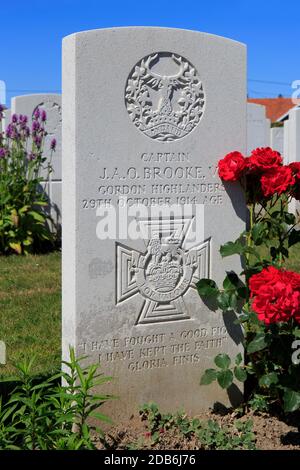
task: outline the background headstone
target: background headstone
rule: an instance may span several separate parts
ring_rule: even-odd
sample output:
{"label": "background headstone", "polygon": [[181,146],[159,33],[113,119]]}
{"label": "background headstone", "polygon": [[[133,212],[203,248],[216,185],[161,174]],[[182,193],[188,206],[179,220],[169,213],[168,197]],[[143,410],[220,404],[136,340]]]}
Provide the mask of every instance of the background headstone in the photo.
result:
{"label": "background headstone", "polygon": [[[41,175],[45,181],[41,186],[48,188],[48,195],[51,205],[50,210],[55,222],[55,229],[60,231],[61,221],[61,190],[62,168],[61,133],[62,110],[61,109],[61,95],[55,94],[33,94],[14,97],[11,102],[11,114],[22,114],[28,116],[30,126],[34,111],[38,107],[42,110],[46,110],[47,116],[46,129],[48,134],[46,137],[44,147],[44,155],[47,159],[45,166],[47,165],[47,162],[51,162],[53,170],[49,178],[46,170],[42,171]],[[52,138],[56,138],[56,151],[51,153],[50,146]],[[54,197],[53,202],[51,197]]]}
{"label": "background headstone", "polygon": [[[245,228],[245,207],[243,195],[238,185],[231,184],[225,189],[217,175],[216,164],[226,153],[235,150],[246,151],[246,49],[243,44],[220,37],[191,31],[159,28],[117,28],[79,33],[66,37],[63,43],[63,289],[63,357],[68,358],[68,346],[73,344],[78,355],[87,354],[89,362],[100,362],[104,373],[115,377],[110,390],[119,397],[105,410],[120,421],[138,410],[139,405],[152,400],[164,409],[184,408],[187,412],[196,413],[218,401],[229,403],[228,395],[216,384],[200,387],[199,382],[204,369],[213,366],[213,358],[220,352],[235,356],[241,349],[241,329],[233,323],[234,315],[223,314],[201,300],[194,285],[200,277],[209,277],[221,283],[227,270],[241,270],[239,257],[220,259],[219,246],[230,240],[235,240]],[[101,239],[106,212],[120,214],[120,227],[114,227],[113,215],[106,226],[111,238]],[[191,210],[190,214],[172,216],[167,212],[174,203],[179,210]],[[189,239],[188,230],[203,223],[193,242]],[[136,230],[127,235],[124,231],[127,220]],[[139,212],[130,216],[133,201],[138,204]],[[160,207],[165,213],[158,217],[155,213]],[[231,397],[240,395],[234,386]]]}
{"label": "background headstone", "polygon": [[4,112],[3,127],[4,125],[3,130],[6,130],[7,127],[11,121],[11,109],[6,109]]}
{"label": "background headstone", "polygon": [[0,122],[0,132],[4,132],[6,129],[6,128],[10,121],[10,118],[11,114],[10,109],[7,109],[7,108],[2,111],[2,116],[3,116],[1,121]]}
{"label": "background headstone", "polygon": [[[295,162],[300,162],[300,108],[296,108],[291,110],[289,114],[288,129],[288,153],[289,159],[288,163]],[[300,213],[300,202],[293,198],[289,207],[289,211],[295,214],[297,209]]]}
{"label": "background headstone", "polygon": [[289,120],[285,120],[284,123],[283,142],[283,150],[284,160],[284,164],[288,164],[289,162]]}
{"label": "background headstone", "polygon": [[284,159],[284,127],[274,127],[270,129],[271,137],[271,142],[270,144],[271,148],[279,152],[283,157]]}
{"label": "background headstone", "polygon": [[268,147],[270,144],[270,120],[266,119],[266,111],[265,106],[260,105],[253,103],[247,103],[247,155],[250,155],[251,151],[259,147]]}

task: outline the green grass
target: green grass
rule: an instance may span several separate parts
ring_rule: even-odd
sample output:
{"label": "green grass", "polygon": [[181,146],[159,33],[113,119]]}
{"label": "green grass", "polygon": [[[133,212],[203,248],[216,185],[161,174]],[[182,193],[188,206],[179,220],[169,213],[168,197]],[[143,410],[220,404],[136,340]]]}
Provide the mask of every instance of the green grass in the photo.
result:
{"label": "green grass", "polygon": [[33,373],[37,375],[51,373],[60,367],[61,341],[61,258],[59,251],[46,255],[32,255],[24,257],[13,256],[5,257],[0,257],[0,339],[6,343],[7,353],[7,365],[0,365],[0,379],[14,374],[14,368],[13,364],[25,357],[36,357]]}
{"label": "green grass", "polygon": [[[283,267],[289,270],[300,272],[300,244],[299,244],[292,246],[289,250],[289,258],[286,259],[284,263]],[[270,256],[268,248],[262,245],[258,249],[260,256],[265,258],[266,259],[271,259]],[[250,259],[254,262],[255,262],[255,258],[254,257]]]}

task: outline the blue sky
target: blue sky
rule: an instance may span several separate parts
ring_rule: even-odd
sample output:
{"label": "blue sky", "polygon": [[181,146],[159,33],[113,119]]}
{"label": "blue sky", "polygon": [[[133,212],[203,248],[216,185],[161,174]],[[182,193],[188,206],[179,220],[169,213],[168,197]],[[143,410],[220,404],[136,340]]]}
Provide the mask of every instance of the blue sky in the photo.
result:
{"label": "blue sky", "polygon": [[59,92],[61,88],[61,41],[64,36],[77,31],[116,26],[145,25],[174,27],[198,30],[224,36],[246,43],[248,47],[248,89],[250,97],[276,97],[279,93],[289,97],[292,92],[290,85],[293,80],[300,80],[300,53],[299,0],[222,0],[175,0],[171,1],[159,0],[127,0],[122,1],[82,0],[21,0],[2,1],[0,5],[1,22],[0,31],[0,80],[6,81],[7,97],[34,92]]}

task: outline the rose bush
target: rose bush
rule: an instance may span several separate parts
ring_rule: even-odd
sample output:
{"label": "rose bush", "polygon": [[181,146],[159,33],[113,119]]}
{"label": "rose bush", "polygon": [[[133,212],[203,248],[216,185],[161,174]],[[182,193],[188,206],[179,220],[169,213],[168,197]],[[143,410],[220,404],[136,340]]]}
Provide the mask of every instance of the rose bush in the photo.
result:
{"label": "rose bush", "polygon": [[292,361],[293,347],[294,341],[300,337],[300,274],[283,268],[285,261],[289,256],[289,249],[300,241],[300,231],[295,228],[300,223],[299,216],[288,212],[289,203],[293,197],[300,200],[300,162],[295,162],[285,165],[280,154],[269,147],[255,149],[248,158],[237,152],[231,152],[218,162],[218,177],[227,182],[240,183],[245,193],[245,201],[249,210],[249,223],[246,231],[234,242],[230,241],[220,247],[220,252],[223,257],[237,254],[241,256],[244,269],[241,277],[233,272],[228,273],[220,289],[212,279],[201,279],[196,286],[201,297],[214,297],[217,304],[223,311],[235,311],[237,316],[236,322],[243,325],[245,353],[245,361],[242,365],[241,357],[237,356],[233,370],[230,369],[231,359],[225,354],[218,355],[214,360],[220,370],[208,369],[202,377],[201,384],[208,384],[217,379],[222,388],[229,388],[235,378],[246,383],[246,390],[249,403],[263,403],[263,407],[278,406],[286,412],[300,408],[300,365]]}

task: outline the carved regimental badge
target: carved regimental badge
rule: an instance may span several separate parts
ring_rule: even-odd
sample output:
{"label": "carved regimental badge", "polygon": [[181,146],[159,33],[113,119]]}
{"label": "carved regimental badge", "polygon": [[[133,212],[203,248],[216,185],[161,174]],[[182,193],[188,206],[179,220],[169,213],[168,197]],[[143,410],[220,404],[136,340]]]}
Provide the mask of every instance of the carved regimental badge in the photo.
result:
{"label": "carved regimental badge", "polygon": [[117,305],[134,295],[138,294],[144,299],[136,324],[178,320],[191,318],[183,298],[189,289],[195,287],[195,283],[201,278],[209,278],[209,254],[210,240],[206,241],[189,250],[183,248],[184,240],[192,219],[172,220],[172,226],[170,230],[170,221],[163,222],[155,220],[140,221],[141,230],[147,229],[150,233],[145,253],[140,252],[119,243],[116,246],[116,253],[117,261],[116,266],[117,274],[116,301]]}
{"label": "carved regimental badge", "polygon": [[154,139],[167,142],[182,138],[192,131],[198,124],[203,115],[205,103],[205,96],[202,83],[195,68],[189,61],[177,54],[171,53],[159,52],[143,58],[133,69],[127,81],[125,93],[125,103],[131,119],[136,126],[145,134]]}

